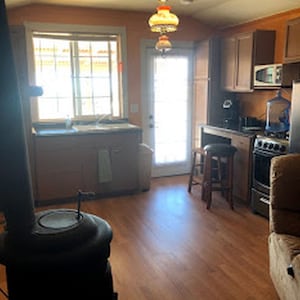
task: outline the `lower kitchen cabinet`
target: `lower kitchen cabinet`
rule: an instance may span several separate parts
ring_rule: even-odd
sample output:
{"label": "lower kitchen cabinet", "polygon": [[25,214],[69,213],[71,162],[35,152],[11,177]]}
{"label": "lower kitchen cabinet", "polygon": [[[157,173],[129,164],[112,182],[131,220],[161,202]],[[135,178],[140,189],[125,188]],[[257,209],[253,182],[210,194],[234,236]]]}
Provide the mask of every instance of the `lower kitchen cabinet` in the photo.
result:
{"label": "lower kitchen cabinet", "polygon": [[56,136],[35,136],[35,177],[35,198],[37,203],[44,202],[44,203],[74,198],[75,201],[78,190],[94,192],[99,196],[128,193],[134,192],[138,190],[138,152],[140,140],[140,131],[129,131],[127,132],[115,132],[111,134],[95,134]]}
{"label": "lower kitchen cabinet", "polygon": [[238,198],[243,200],[248,203],[250,203],[251,190],[252,162],[253,139],[248,136],[233,135],[231,137],[231,144],[237,148],[237,152],[235,153],[234,164],[234,179],[233,194]]}

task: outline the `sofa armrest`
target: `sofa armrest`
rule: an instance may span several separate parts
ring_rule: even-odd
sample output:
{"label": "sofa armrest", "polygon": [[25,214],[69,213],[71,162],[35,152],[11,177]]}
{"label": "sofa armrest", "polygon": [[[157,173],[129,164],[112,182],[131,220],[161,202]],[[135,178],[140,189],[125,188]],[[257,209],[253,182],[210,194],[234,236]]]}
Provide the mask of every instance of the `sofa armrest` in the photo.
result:
{"label": "sofa armrest", "polygon": [[286,154],[288,155],[276,156],[271,159],[270,178],[270,231],[273,231],[277,233],[288,234],[300,236],[300,154]]}

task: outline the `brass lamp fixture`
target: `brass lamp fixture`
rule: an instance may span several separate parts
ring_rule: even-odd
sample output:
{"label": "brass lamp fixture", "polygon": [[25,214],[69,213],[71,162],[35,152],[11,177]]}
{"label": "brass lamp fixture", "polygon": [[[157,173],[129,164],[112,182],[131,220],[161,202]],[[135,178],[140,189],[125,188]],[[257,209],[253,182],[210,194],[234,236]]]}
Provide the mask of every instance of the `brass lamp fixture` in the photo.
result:
{"label": "brass lamp fixture", "polygon": [[178,17],[174,14],[170,12],[171,7],[165,4],[169,0],[159,0],[159,5],[157,8],[157,13],[154,14],[149,18],[148,23],[152,32],[160,33],[160,35],[155,48],[164,54],[172,48],[172,45],[166,33],[175,32],[179,23]]}

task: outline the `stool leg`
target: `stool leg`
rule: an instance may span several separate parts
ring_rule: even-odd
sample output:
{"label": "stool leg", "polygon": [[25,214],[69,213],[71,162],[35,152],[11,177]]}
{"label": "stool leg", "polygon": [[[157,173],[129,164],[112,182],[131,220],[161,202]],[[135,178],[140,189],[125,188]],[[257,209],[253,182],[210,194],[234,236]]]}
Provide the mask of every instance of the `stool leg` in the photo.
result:
{"label": "stool leg", "polygon": [[198,153],[194,152],[193,154],[192,163],[191,171],[190,173],[188,187],[188,191],[190,194],[192,185],[193,181],[193,178],[195,170],[196,160],[196,154]]}
{"label": "stool leg", "polygon": [[206,159],[205,164],[203,184],[204,190],[204,200],[205,200],[207,204],[206,208],[209,209],[210,209],[212,198],[212,175],[213,177],[212,170],[212,155],[209,153],[208,152]]}
{"label": "stool leg", "polygon": [[228,164],[227,162],[228,170],[228,176],[227,174],[228,182],[227,199],[228,202],[232,210],[233,208],[234,210],[232,194],[233,186],[233,158],[231,155],[228,159]]}

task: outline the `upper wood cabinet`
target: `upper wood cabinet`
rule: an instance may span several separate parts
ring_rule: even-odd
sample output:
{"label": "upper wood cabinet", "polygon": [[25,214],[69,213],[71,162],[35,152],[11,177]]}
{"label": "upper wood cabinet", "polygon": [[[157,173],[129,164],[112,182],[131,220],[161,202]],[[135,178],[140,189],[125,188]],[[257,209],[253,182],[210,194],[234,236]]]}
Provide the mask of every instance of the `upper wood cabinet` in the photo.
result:
{"label": "upper wood cabinet", "polygon": [[222,41],[222,56],[221,85],[224,90],[235,92],[245,92],[252,91],[253,85],[253,69],[254,65],[267,64],[273,63],[274,59],[275,31],[265,30],[255,30],[257,31],[238,34],[224,38]]}
{"label": "upper wood cabinet", "polygon": [[193,116],[193,147],[198,147],[200,143],[200,129],[199,124],[217,124],[222,117],[222,98],[220,88],[220,42],[219,38],[212,38],[214,39],[205,40],[198,43],[195,50],[194,75],[194,93]]}
{"label": "upper wood cabinet", "polygon": [[300,60],[300,41],[299,37],[300,35],[300,18],[296,18],[298,19],[289,20],[287,23],[286,30],[286,35],[284,53],[284,62],[288,63],[289,62],[299,62]]}

